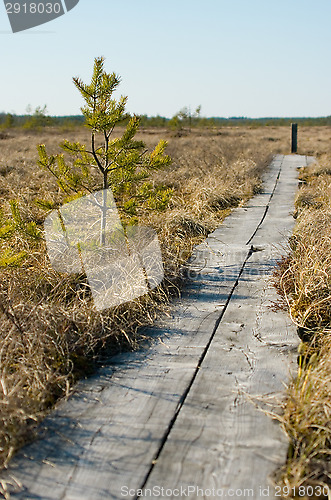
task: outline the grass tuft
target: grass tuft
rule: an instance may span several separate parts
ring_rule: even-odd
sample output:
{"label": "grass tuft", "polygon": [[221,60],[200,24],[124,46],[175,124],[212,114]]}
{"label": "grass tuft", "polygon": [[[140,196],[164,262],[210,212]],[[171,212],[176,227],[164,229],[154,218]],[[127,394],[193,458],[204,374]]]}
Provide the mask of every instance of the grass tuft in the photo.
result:
{"label": "grass tuft", "polygon": [[282,421],[290,440],[290,446],[286,465],[278,473],[278,483],[284,491],[290,491],[284,498],[303,498],[293,493],[301,486],[305,492],[309,485],[317,495],[308,498],[330,498],[330,496],[318,495],[319,486],[326,487],[331,485],[331,305],[331,167],[331,155],[322,155],[320,162],[300,170],[300,179],[305,182],[300,189],[296,201],[296,212],[297,222],[294,233],[289,242],[290,254],[279,263],[275,276],[276,286],[297,328],[298,334],[302,341],[299,348],[297,375],[288,388]]}

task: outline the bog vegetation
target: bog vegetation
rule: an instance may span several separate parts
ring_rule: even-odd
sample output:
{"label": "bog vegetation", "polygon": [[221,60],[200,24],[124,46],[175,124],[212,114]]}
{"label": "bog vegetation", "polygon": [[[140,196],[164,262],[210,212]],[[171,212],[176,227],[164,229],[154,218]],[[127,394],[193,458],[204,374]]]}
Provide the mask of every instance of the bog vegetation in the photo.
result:
{"label": "bog vegetation", "polygon": [[[210,129],[178,132],[170,129],[148,129],[140,132],[138,117],[127,118],[125,111],[126,98],[114,99],[113,93],[119,82],[118,76],[104,72],[103,60],[97,59],[89,86],[77,79],[73,80],[85,100],[84,115],[87,126],[55,127],[43,121],[46,115],[42,109],[35,113],[38,126],[34,128],[9,126],[1,132],[0,183],[0,312],[1,318],[0,353],[0,464],[5,466],[13,453],[30,435],[36,423],[58,398],[68,393],[75,380],[92,372],[98,364],[120,349],[134,349],[143,338],[140,327],[152,323],[159,312],[165,310],[170,296],[177,293],[181,284],[181,267],[190,254],[192,247],[217,226],[230,210],[258,191],[261,184],[261,173],[275,150],[281,151],[285,131],[273,130],[271,140],[262,140],[263,134],[252,131]],[[102,312],[95,310],[86,276],[82,273],[70,275],[53,270],[47,256],[43,228],[43,223],[48,213],[73,198],[107,185],[112,188],[124,225],[140,223],[151,226],[157,231],[162,249],[165,272],[165,278],[161,286],[136,300]],[[59,154],[59,142],[63,148]]]}
{"label": "bog vegetation", "polygon": [[[141,327],[151,324],[159,313],[167,309],[169,298],[179,293],[184,279],[181,270],[193,247],[221,223],[231,210],[259,191],[262,173],[272,154],[289,152],[289,129],[271,121],[266,123],[244,120],[215,121],[201,118],[199,106],[193,114],[185,107],[172,122],[162,118],[130,117],[125,112],[125,98],[114,99],[113,93],[119,83],[118,76],[104,72],[103,62],[100,58],[95,64],[91,85],[86,85],[78,79],[73,80],[85,100],[84,117],[87,127],[82,127],[82,117],[57,119],[48,117],[46,108],[39,108],[28,117],[0,116],[0,308],[0,467],[6,466],[16,449],[29,439],[37,423],[58,398],[68,394],[77,378],[86,376],[118,350],[136,348],[145,337]],[[82,273],[70,275],[53,270],[47,256],[43,228],[43,223],[49,211],[78,196],[103,187],[105,183],[112,188],[124,224],[140,224],[152,226],[157,232],[161,246],[165,272],[164,281],[158,288],[135,300],[101,312],[95,310],[86,276]],[[302,171],[303,181],[316,182],[301,190],[297,208],[299,225],[292,243],[292,255],[281,265],[279,286],[297,324],[317,333],[317,339],[325,339],[328,326],[329,261],[325,260],[329,243],[327,194],[322,192],[323,179],[329,179],[327,171],[318,175],[312,171]],[[326,382],[317,386],[322,367],[328,368],[326,341],[313,358],[308,355],[320,342],[304,343],[299,374],[290,391],[284,421],[292,440],[291,456],[287,471],[282,477],[286,484],[304,480],[315,461],[306,462],[310,434],[320,440],[321,446],[330,446],[329,429],[325,417],[330,410],[324,392],[330,390]],[[327,150],[330,142],[330,128],[322,126],[300,128],[300,153],[312,154]],[[313,395],[324,394],[323,403],[314,404],[305,424],[299,424],[309,408],[301,406]],[[326,235],[311,247],[311,242],[317,239],[317,225],[308,218],[318,214],[324,214],[318,225]],[[299,258],[309,260],[299,264]]]}

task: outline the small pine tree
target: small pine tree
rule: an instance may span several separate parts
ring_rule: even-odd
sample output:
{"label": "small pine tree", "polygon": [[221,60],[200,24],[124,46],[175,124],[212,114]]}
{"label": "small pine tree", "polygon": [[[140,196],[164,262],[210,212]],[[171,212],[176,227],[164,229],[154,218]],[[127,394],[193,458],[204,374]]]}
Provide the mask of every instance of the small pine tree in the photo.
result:
{"label": "small pine tree", "polygon": [[14,125],[14,117],[11,113],[7,113],[3,126],[3,128],[12,128]]}
{"label": "small pine tree", "polygon": [[[144,142],[135,140],[140,121],[139,117],[134,116],[127,120],[128,116],[125,112],[127,97],[121,96],[118,101],[112,97],[120,82],[120,78],[114,73],[106,73],[104,69],[104,58],[95,58],[92,78],[90,84],[86,84],[79,78],[73,78],[73,82],[85,101],[85,106],[81,108],[87,126],[91,132],[91,141],[89,146],[74,142],[65,141],[60,145],[64,153],[56,155],[47,155],[45,145],[38,145],[39,161],[39,166],[49,171],[56,179],[59,186],[68,196],[67,201],[100,189],[104,190],[101,227],[105,229],[106,223],[107,201],[107,189],[111,188],[120,211],[130,217],[134,216],[138,206],[143,205],[163,209],[171,197],[171,190],[162,187],[154,188],[152,184],[141,182],[149,177],[152,171],[162,168],[170,164],[170,157],[165,155],[166,141],[160,141],[153,151],[148,154]],[[128,123],[121,137],[112,138],[112,134],[116,125],[123,124],[124,120]],[[68,164],[65,154],[72,156],[72,162]],[[102,244],[105,240],[104,229],[100,238]],[[159,207],[156,200],[160,200]]]}
{"label": "small pine tree", "polygon": [[42,237],[42,233],[35,222],[27,222],[23,220],[17,200],[10,200],[9,204],[10,204],[11,217],[7,217],[0,208],[0,267],[16,266],[20,266],[28,255],[27,250],[19,251],[15,242],[15,236],[20,236],[19,240],[23,243],[23,247],[31,249],[33,245],[39,242]]}
{"label": "small pine tree", "polygon": [[194,125],[194,126],[198,124],[200,120],[201,106],[200,104],[196,109],[193,115],[191,113],[190,108],[184,107],[169,120],[168,124],[170,128],[180,133],[185,128],[183,127],[188,127],[188,131],[191,131],[191,126]]}
{"label": "small pine tree", "polygon": [[24,130],[25,129],[41,129],[41,128],[51,124],[53,120],[46,114],[48,113],[46,104],[43,107],[39,106],[36,108],[33,114],[27,117],[23,125]]}

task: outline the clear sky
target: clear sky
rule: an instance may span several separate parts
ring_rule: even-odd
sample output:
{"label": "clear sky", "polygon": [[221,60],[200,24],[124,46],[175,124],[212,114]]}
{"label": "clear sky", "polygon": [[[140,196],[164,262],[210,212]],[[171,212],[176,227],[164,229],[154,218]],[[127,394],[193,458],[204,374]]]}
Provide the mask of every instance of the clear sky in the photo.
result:
{"label": "clear sky", "polygon": [[139,114],[171,116],[185,106],[193,110],[200,104],[202,116],[244,116],[253,117],[276,116],[331,116],[331,0],[80,0],[78,5],[63,16],[39,27],[20,33],[12,34],[3,1],[0,5],[0,36],[1,46],[0,111],[24,114],[29,104],[33,108],[46,104],[50,114],[58,115],[79,114],[82,101],[72,82],[72,76],[79,76],[88,82],[91,74],[94,57],[102,55],[106,58],[106,69],[110,72],[114,71],[122,77],[119,93],[129,96],[127,110]]}

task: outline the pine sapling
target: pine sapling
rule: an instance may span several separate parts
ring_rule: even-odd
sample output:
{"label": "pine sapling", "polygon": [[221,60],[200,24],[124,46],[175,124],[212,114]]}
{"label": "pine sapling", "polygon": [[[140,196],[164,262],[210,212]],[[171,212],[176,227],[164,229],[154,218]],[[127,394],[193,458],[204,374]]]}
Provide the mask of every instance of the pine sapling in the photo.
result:
{"label": "pine sapling", "polygon": [[[130,219],[135,216],[139,207],[160,210],[166,208],[173,190],[143,182],[152,172],[168,166],[171,161],[169,156],[165,154],[166,142],[161,140],[153,151],[149,154],[143,141],[134,139],[139,127],[140,120],[138,116],[128,117],[125,111],[127,97],[122,96],[117,100],[112,96],[120,83],[120,78],[114,73],[107,73],[104,69],[104,58],[95,58],[93,73],[90,84],[86,84],[79,78],[73,78],[73,82],[85,101],[85,105],[81,109],[85,119],[85,124],[91,131],[89,146],[65,140],[61,145],[63,154],[51,155],[47,154],[45,145],[38,145],[39,166],[49,171],[55,178],[62,191],[67,194],[66,201],[103,189],[103,199],[100,207],[101,213],[100,244],[104,246],[107,211],[107,190],[111,187],[119,211]],[[116,125],[123,125],[124,121],[128,122],[121,137],[113,137],[113,132]],[[46,209],[47,202],[39,202]],[[67,156],[73,158],[69,163]]]}

